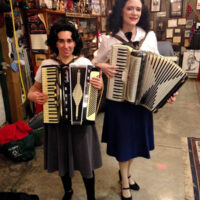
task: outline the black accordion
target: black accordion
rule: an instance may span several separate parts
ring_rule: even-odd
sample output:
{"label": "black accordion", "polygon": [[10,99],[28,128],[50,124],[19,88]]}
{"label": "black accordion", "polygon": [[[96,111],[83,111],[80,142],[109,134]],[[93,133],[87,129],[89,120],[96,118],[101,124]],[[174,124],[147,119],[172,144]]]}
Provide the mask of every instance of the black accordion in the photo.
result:
{"label": "black accordion", "polygon": [[96,67],[88,65],[84,65],[80,66],[73,64],[68,65],[50,65],[42,66],[42,85],[43,93],[47,94],[49,98],[47,102],[43,106],[43,122],[53,124],[62,121],[70,122],[71,125],[75,125],[90,124],[94,123],[96,116],[96,111],[98,95],[98,90],[90,84],[90,79],[94,77],[99,77],[99,71]]}
{"label": "black accordion", "polygon": [[187,76],[185,72],[176,64],[172,61],[162,56],[148,52],[135,50],[130,47],[126,45],[118,44],[112,45],[110,64],[116,66],[120,66],[117,70],[118,73],[113,77],[108,79],[107,91],[106,95],[107,99],[120,102],[127,101],[133,103],[137,105],[141,105],[153,112],[157,111],[161,107],[165,104],[168,99],[179,89],[186,80]]}

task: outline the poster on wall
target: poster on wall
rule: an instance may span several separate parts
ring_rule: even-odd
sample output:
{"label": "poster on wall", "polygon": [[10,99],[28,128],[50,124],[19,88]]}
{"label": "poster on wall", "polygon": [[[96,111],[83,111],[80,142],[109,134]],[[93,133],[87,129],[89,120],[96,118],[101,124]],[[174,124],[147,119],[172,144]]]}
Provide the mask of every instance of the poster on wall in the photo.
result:
{"label": "poster on wall", "polygon": [[200,10],[200,0],[197,0],[197,4],[196,9],[199,10]]}
{"label": "poster on wall", "polygon": [[92,0],[91,6],[92,8],[92,14],[97,15],[101,15],[101,11],[100,0]]}
{"label": "poster on wall", "polygon": [[161,0],[151,0],[151,12],[159,12],[161,8]]}
{"label": "poster on wall", "polygon": [[183,62],[182,66],[183,70],[185,70],[188,75],[189,78],[197,78],[199,70],[200,53],[200,50],[189,50],[185,52],[184,53],[183,58]]}

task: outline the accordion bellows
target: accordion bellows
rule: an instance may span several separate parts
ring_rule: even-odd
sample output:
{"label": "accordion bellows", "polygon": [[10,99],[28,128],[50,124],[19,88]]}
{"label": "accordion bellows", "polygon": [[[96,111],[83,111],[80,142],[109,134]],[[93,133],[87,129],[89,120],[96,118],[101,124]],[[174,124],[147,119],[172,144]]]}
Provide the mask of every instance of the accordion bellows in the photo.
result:
{"label": "accordion bellows", "polygon": [[107,99],[120,102],[127,101],[133,103],[137,105],[141,105],[153,112],[154,112],[164,105],[169,97],[181,87],[187,78],[186,74],[177,64],[170,60],[165,57],[155,54],[148,52],[135,50],[130,47],[126,45],[118,44],[112,45],[110,64],[115,66],[119,66],[119,69],[117,69],[117,75],[113,77],[108,80],[107,91],[106,95]]}

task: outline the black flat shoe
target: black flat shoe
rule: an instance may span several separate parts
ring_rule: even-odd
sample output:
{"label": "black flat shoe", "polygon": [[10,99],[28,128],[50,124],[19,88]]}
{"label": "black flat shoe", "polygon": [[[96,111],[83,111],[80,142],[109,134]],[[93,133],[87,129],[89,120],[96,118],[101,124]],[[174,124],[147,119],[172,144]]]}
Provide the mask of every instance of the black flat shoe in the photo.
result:
{"label": "black flat shoe", "polygon": [[71,200],[73,194],[73,190],[72,189],[68,191],[65,191],[65,195],[63,196],[62,200]]}
{"label": "black flat shoe", "polygon": [[[128,197],[124,197],[122,192],[121,195],[121,199],[124,200],[132,200],[132,196]],[[130,188],[122,188],[122,190],[130,190]]]}
{"label": "black flat shoe", "polygon": [[[135,182],[134,184],[129,184],[130,188],[130,189],[138,191],[140,189],[139,185]],[[132,177],[130,176],[129,176],[128,179]]]}
{"label": "black flat shoe", "polygon": [[[136,182],[133,184],[129,184],[130,189],[137,191],[141,188],[139,186]],[[120,169],[118,173],[119,173],[119,179],[121,183],[121,176]],[[130,176],[129,176],[128,179],[132,177]]]}

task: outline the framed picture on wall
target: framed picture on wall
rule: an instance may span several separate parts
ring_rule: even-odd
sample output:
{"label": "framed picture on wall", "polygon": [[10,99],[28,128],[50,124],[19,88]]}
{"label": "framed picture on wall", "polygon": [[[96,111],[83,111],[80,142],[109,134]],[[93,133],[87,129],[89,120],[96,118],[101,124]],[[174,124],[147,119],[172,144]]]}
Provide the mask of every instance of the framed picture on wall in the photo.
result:
{"label": "framed picture on wall", "polygon": [[184,47],[189,47],[190,45],[189,39],[185,39],[184,43]]}
{"label": "framed picture on wall", "polygon": [[181,29],[177,28],[176,28],[174,32],[176,33],[180,33],[181,31]]}
{"label": "framed picture on wall", "polygon": [[196,9],[199,10],[200,10],[200,0],[197,0],[197,4]]}
{"label": "framed picture on wall", "polygon": [[177,19],[169,19],[168,22],[168,27],[170,28],[177,27]]}
{"label": "framed picture on wall", "polygon": [[170,16],[173,17],[181,17],[182,15],[182,10],[183,2],[182,1],[184,0],[174,0],[170,2]]}
{"label": "framed picture on wall", "polygon": [[178,21],[178,25],[186,25],[186,18],[179,18]]}
{"label": "framed picture on wall", "polygon": [[200,54],[200,50],[188,50],[184,52],[183,57],[183,61],[182,65],[183,71],[184,69],[187,73],[190,79],[191,78],[196,78],[198,76],[199,66]]}
{"label": "framed picture on wall", "polygon": [[166,38],[172,38],[173,36],[173,29],[169,28],[171,29],[166,29]]}
{"label": "framed picture on wall", "polygon": [[190,36],[190,30],[185,30],[184,38],[185,36],[185,38],[189,38]]}
{"label": "framed picture on wall", "polygon": [[193,25],[193,19],[187,19],[186,24],[186,28],[191,28]]}
{"label": "framed picture on wall", "polygon": [[151,12],[159,12],[161,8],[161,0],[151,0],[150,2],[151,4],[150,9],[151,7]]}
{"label": "framed picture on wall", "polygon": [[173,39],[173,44],[177,44],[181,43],[181,36],[174,36]]}

